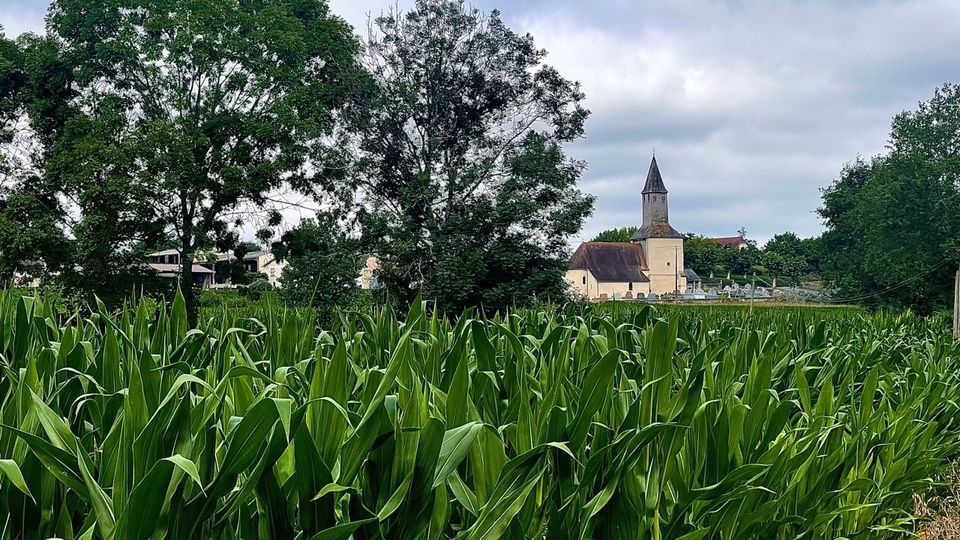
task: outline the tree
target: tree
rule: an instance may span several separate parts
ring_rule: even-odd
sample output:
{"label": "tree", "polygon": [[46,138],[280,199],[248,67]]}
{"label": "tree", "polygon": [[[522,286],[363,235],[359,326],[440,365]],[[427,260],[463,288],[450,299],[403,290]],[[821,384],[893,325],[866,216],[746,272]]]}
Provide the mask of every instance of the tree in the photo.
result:
{"label": "tree", "polygon": [[859,160],[846,168],[840,178],[824,192],[823,205],[819,211],[827,228],[823,236],[824,275],[840,296],[858,299],[868,303],[911,307],[923,313],[948,306],[952,289],[952,270],[960,260],[960,165],[956,150],[960,145],[960,86],[948,84],[936,90],[930,101],[920,103],[917,110],[900,113],[894,118],[887,152],[868,163]]}
{"label": "tree", "polygon": [[[17,44],[5,37],[2,27],[0,25],[0,141],[6,143],[11,140],[14,130],[14,123],[17,119],[20,100],[25,82],[22,63],[22,54]],[[0,158],[0,165],[8,166],[8,155],[6,151]]]}
{"label": "tree", "polygon": [[358,176],[367,211],[361,217],[365,234],[381,258],[380,281],[396,296],[409,299],[419,290],[452,311],[474,304],[497,308],[539,296],[559,298],[565,294],[566,238],[578,232],[594,201],[575,187],[585,165],[564,155],[563,145],[582,136],[587,112],[579,85],[563,78],[556,70],[543,64],[546,52],[535,47],[532,36],[519,35],[506,27],[497,11],[484,15],[459,0],[417,0],[414,8],[403,15],[395,12],[376,20],[367,47],[367,65],[379,90],[369,122],[362,127],[359,140],[361,160]]}
{"label": "tree", "polygon": [[808,263],[805,244],[795,233],[789,231],[784,233],[773,236],[764,247],[761,262],[774,277],[786,277],[794,279],[798,279],[807,273],[810,267]]}
{"label": "tree", "polygon": [[836,295],[845,298],[857,296],[868,290],[877,290],[876,283],[862,271],[861,266],[866,250],[865,238],[861,229],[858,202],[871,174],[871,164],[859,158],[845,166],[840,175],[829,187],[823,190],[822,205],[818,210],[826,229],[822,236],[824,257],[823,264],[823,276]]}
{"label": "tree", "polygon": [[746,275],[754,272],[754,267],[760,264],[762,253],[757,247],[755,242],[748,240],[748,246],[743,249],[725,248],[722,252],[722,266],[735,275]]}
{"label": "tree", "polygon": [[602,231],[591,241],[596,242],[631,242],[633,236],[636,232],[638,228],[634,226],[630,226],[626,227],[610,229]]}
{"label": "tree", "polygon": [[813,274],[822,274],[823,270],[823,257],[824,257],[822,236],[806,238],[801,240],[801,244],[803,256],[806,262],[807,271]]}
{"label": "tree", "polygon": [[48,278],[72,267],[72,249],[65,232],[70,220],[61,201],[63,192],[45,173],[44,166],[52,145],[53,135],[62,127],[64,119],[69,113],[65,105],[70,94],[69,83],[57,46],[52,40],[25,33],[15,42],[4,39],[0,30],[0,163],[0,279],[8,281],[16,275],[29,278]]}
{"label": "tree", "polygon": [[803,242],[794,232],[787,232],[775,235],[765,244],[763,250],[766,252],[773,252],[785,257],[803,257],[804,253]]}
{"label": "tree", "polygon": [[[86,233],[96,233],[100,227],[111,226],[108,236],[120,242],[109,256],[122,252],[135,240],[161,239],[164,232],[176,235],[181,253],[181,288],[193,315],[195,311],[192,266],[196,252],[213,247],[226,251],[239,243],[236,228],[245,209],[264,209],[275,191],[284,187],[324,197],[333,193],[332,186],[343,170],[330,143],[341,114],[350,107],[364,80],[356,58],[360,47],[347,24],[331,14],[325,0],[278,0],[271,2],[219,2],[211,0],[56,0],[50,10],[49,28],[73,64],[74,87],[80,92],[72,104],[83,114],[67,123],[56,157],[72,191],[78,192]],[[267,226],[277,225],[280,214],[272,213]]]}
{"label": "tree", "polygon": [[305,220],[296,228],[284,234],[273,246],[274,256],[288,262],[282,273],[280,295],[288,305],[317,307],[323,313],[329,313],[336,307],[348,306],[355,302],[360,291],[357,281],[364,260],[358,240],[345,233],[332,214],[321,213],[314,219]]}
{"label": "tree", "polygon": [[712,276],[713,272],[726,269],[724,263],[728,250],[711,238],[698,235],[686,234],[684,242],[684,258],[685,266],[704,276]]}

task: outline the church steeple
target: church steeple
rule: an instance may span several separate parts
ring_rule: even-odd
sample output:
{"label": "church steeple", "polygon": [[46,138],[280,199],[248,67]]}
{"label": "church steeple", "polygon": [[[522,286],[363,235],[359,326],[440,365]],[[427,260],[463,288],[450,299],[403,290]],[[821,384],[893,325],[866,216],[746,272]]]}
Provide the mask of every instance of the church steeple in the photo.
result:
{"label": "church steeple", "polygon": [[648,172],[645,186],[642,192],[644,194],[652,193],[667,194],[668,192],[663,183],[662,177],[657,162],[654,154]]}
{"label": "church steeple", "polygon": [[648,238],[682,238],[681,234],[671,227],[669,223],[668,200],[668,191],[664,184],[655,155],[651,161],[642,195],[642,226],[633,237],[633,241],[641,241]]}

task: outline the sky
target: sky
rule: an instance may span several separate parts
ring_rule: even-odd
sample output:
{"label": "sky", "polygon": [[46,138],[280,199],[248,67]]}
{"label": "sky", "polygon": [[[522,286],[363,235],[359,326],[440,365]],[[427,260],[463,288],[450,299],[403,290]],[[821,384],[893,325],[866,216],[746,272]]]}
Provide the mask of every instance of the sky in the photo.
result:
{"label": "sky", "polygon": [[[475,0],[472,4],[485,11],[499,9],[512,29],[533,35],[537,44],[549,52],[546,62],[582,85],[592,112],[585,138],[569,146],[569,154],[588,163],[580,189],[597,196],[596,209],[576,241],[588,240],[603,229],[640,224],[640,193],[654,150],[670,196],[670,221],[677,230],[712,236],[732,236],[742,227],[761,244],[774,234],[790,230],[804,237],[819,234],[823,227],[816,214],[821,190],[836,178],[844,165],[862,155],[868,158],[884,151],[892,116],[930,98],[935,88],[946,82],[960,82],[960,31],[960,0],[903,1],[673,0]],[[34,0],[0,0],[0,22],[9,37],[24,31],[42,31],[47,2]],[[329,0],[333,11],[364,32],[368,15],[377,15],[394,4],[394,0]],[[400,9],[411,7],[413,0],[400,0]]]}

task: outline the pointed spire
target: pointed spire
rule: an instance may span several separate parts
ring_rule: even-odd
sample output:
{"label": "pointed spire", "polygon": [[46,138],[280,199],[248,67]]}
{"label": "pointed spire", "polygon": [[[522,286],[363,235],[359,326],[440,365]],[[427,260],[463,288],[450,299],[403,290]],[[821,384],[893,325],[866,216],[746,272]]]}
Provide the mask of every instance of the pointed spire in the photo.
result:
{"label": "pointed spire", "polygon": [[652,193],[668,193],[667,189],[665,188],[659,168],[654,154],[651,162],[647,177],[645,186],[642,192],[643,194]]}

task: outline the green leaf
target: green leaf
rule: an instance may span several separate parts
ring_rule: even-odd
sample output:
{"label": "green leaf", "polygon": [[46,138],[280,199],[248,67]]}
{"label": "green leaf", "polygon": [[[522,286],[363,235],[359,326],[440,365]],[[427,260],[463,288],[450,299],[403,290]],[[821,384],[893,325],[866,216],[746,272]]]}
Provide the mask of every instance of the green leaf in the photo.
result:
{"label": "green leaf", "polygon": [[358,529],[366,525],[377,522],[377,518],[370,518],[339,525],[325,530],[313,536],[310,540],[346,540]]}
{"label": "green leaf", "polygon": [[0,459],[0,471],[14,486],[33,500],[35,499],[27,486],[25,480],[19,467],[15,461],[7,459]]}
{"label": "green leaf", "polygon": [[445,432],[439,456],[439,461],[435,478],[433,482],[433,488],[437,487],[444,483],[450,475],[466,457],[480,432],[485,428],[481,422],[472,422]]}
{"label": "green leaf", "polygon": [[182,468],[181,464],[186,459],[178,455],[173,458],[166,458],[156,462],[150,469],[146,476],[138,483],[131,493],[124,513],[117,522],[115,538],[119,539],[140,540],[149,539],[155,532],[165,503],[173,472],[175,466]]}

